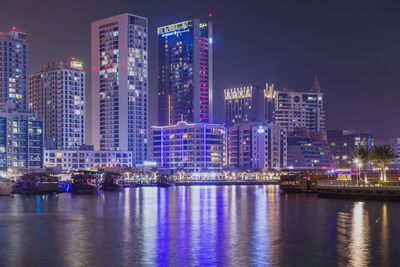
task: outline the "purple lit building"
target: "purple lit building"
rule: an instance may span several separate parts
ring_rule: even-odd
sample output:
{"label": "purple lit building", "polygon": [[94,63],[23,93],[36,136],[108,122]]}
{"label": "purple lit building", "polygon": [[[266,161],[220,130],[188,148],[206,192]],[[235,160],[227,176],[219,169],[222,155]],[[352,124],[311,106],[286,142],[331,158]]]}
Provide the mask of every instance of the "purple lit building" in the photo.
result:
{"label": "purple lit building", "polygon": [[212,61],[212,26],[211,22],[198,19],[193,19],[162,27],[157,28],[158,40],[158,46],[159,100],[159,113],[158,117],[160,126],[173,125],[181,121],[194,122],[212,122],[212,94],[213,90]]}
{"label": "purple lit building", "polygon": [[150,147],[151,159],[158,163],[159,168],[168,170],[172,172],[180,170],[191,173],[196,172],[220,172],[225,164],[226,144],[226,134],[225,127],[219,124],[203,123],[187,123],[182,121],[172,126],[153,126],[151,129]]}

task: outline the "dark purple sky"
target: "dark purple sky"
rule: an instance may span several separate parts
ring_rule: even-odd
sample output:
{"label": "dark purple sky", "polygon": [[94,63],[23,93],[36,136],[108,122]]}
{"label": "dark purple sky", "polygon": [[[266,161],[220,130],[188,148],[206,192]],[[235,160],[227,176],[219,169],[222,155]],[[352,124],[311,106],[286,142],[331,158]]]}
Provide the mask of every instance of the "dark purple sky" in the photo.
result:
{"label": "dark purple sky", "polygon": [[318,74],[321,87],[326,94],[325,101],[328,129],[353,129],[371,132],[378,137],[400,137],[399,73],[400,55],[400,3],[396,1],[355,1],[287,1],[283,0],[237,1],[214,0],[192,1],[185,0],[165,1],[73,0],[67,1],[45,0],[0,0],[0,29],[8,29],[12,26],[27,30],[29,40],[29,72],[36,71],[41,63],[75,56],[86,61],[86,70],[90,70],[90,21],[126,12],[149,17],[150,51],[150,123],[156,123],[157,68],[156,27],[206,15],[211,11],[213,15],[214,29],[214,88],[216,119],[222,120],[222,94],[224,88],[249,82],[274,82],[277,88],[283,87],[308,90],[312,84],[314,73]]}

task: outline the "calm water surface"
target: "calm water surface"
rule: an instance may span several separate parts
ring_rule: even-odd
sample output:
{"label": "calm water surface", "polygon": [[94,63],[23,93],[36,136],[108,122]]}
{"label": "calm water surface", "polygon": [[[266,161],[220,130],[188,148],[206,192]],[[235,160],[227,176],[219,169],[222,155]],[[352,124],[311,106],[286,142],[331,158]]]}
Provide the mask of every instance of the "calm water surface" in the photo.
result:
{"label": "calm water surface", "polygon": [[62,194],[57,197],[20,196],[0,198],[0,266],[397,266],[400,253],[400,203],[392,202],[357,201],[328,199],[320,199],[315,196],[299,195],[281,195],[277,186],[195,186],[191,187],[125,189],[120,192],[108,192],[90,196],[81,196]]}

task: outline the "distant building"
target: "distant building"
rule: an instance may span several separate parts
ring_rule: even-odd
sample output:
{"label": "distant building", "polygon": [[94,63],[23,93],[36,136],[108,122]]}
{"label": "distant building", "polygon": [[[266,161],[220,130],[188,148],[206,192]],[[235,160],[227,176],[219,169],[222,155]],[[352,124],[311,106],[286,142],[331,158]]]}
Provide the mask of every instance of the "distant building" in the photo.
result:
{"label": "distant building", "polygon": [[353,162],[353,156],[357,149],[361,147],[365,147],[372,148],[374,142],[373,137],[370,133],[360,133],[353,130],[331,130],[327,132],[327,140],[332,154],[335,160],[336,166],[338,168],[348,168],[352,166]]}
{"label": "distant building", "polygon": [[266,124],[262,122],[248,122],[246,123],[238,123],[228,128],[227,146],[228,150],[227,163],[229,168],[238,169],[274,169],[285,168],[287,165],[287,134],[286,129],[279,127],[273,123]]}
{"label": "distant building", "polygon": [[226,89],[224,91],[225,122],[229,126],[233,125],[236,123],[243,123],[257,121],[273,122],[273,101],[274,103],[273,94],[274,91],[272,83],[270,86],[267,82],[265,89],[260,86],[250,84],[244,86]]}
{"label": "distant building", "polygon": [[[400,156],[400,138],[388,138],[386,139],[378,139],[375,141],[374,142],[375,145],[388,145],[392,147],[395,153],[399,156]],[[399,166],[400,168],[400,157],[396,159],[395,158],[394,162],[398,168]]]}
{"label": "distant building", "polygon": [[159,112],[158,117],[160,126],[174,125],[181,121],[192,122],[212,122],[212,107],[213,103],[212,98],[213,87],[212,32],[212,26],[211,22],[198,19],[193,19],[157,28],[158,38],[158,55],[159,93],[158,97],[159,101]]}
{"label": "distant building", "polygon": [[29,75],[29,109],[37,112],[39,116],[44,122],[44,129],[45,147],[48,149],[78,149],[85,141],[85,71],[83,71],[83,62],[74,59],[70,60],[63,60],[41,65],[40,70],[33,74]]}
{"label": "distant building", "polygon": [[26,111],[16,111],[13,107],[13,103],[10,99],[7,103],[1,105],[0,110],[0,169],[8,169],[9,172],[22,172],[42,169],[43,151],[43,123],[34,113]]}
{"label": "distant building", "polygon": [[91,143],[96,149],[116,151],[133,151],[133,164],[142,164],[148,157],[148,36],[148,22],[146,18],[126,13],[93,22],[91,26],[92,42],[92,62],[91,119],[92,123],[91,130]]}
{"label": "distant building", "polygon": [[8,99],[12,100],[13,106],[16,110],[28,110],[28,46],[26,40],[26,33],[14,27],[8,32],[0,30],[0,103],[5,103]]}
{"label": "distant building", "polygon": [[129,168],[133,167],[133,155],[131,151],[103,151],[79,149],[80,150],[44,150],[44,167],[48,169],[54,169],[62,172],[66,172],[71,170],[94,169],[121,168]]}
{"label": "distant building", "polygon": [[327,141],[326,132],[322,131],[316,132],[309,132],[305,127],[301,127],[296,129],[296,130],[288,133],[287,141],[288,143],[288,152],[287,163],[288,167],[295,168],[300,168],[331,169],[335,168],[335,164],[334,159],[329,149]]}
{"label": "distant building", "polygon": [[316,76],[310,92],[292,91],[287,90],[275,91],[274,94],[274,115],[275,121],[279,126],[287,128],[289,132],[301,127],[305,127],[308,131],[312,132],[325,131],[325,113],[323,105],[323,93],[322,93]]}
{"label": "distant building", "polygon": [[221,172],[225,163],[226,149],[226,136],[225,127],[219,124],[201,123],[192,123],[180,122],[172,126],[153,126],[151,129],[151,157],[153,161],[157,162],[159,168],[166,169],[172,172],[183,170],[186,172]]}

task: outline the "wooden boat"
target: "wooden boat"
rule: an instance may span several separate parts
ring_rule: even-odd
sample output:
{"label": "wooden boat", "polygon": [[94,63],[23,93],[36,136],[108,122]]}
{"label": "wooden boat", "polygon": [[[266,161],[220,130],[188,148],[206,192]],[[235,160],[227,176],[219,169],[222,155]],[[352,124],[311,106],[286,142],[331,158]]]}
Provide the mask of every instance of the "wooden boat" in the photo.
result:
{"label": "wooden boat", "polygon": [[85,171],[78,171],[72,172],[71,177],[72,181],[71,188],[71,193],[78,194],[90,194],[98,192],[99,178],[98,173],[93,171],[87,171],[83,170]]}
{"label": "wooden boat", "polygon": [[299,169],[297,170],[282,170],[280,177],[280,188],[283,193],[315,193],[317,189],[317,181],[322,180],[336,180],[338,175],[329,173],[325,170],[315,169]]}
{"label": "wooden boat", "polygon": [[103,180],[101,184],[101,189],[105,191],[113,191],[120,190],[121,186],[122,185],[117,184],[117,180],[119,180],[120,179],[122,175],[120,173],[114,172],[106,172],[103,176]]}
{"label": "wooden boat", "polygon": [[58,177],[52,174],[48,173],[26,173],[19,178],[14,188],[13,193],[22,194],[47,194],[56,193],[60,190],[58,185],[59,181]]}
{"label": "wooden boat", "polygon": [[172,180],[171,180],[169,175],[162,175],[157,178],[156,186],[157,185],[159,187],[171,187],[175,185],[175,182]]}
{"label": "wooden boat", "polygon": [[11,194],[16,183],[13,181],[9,179],[2,177],[0,177],[0,195],[7,195]]}

